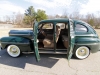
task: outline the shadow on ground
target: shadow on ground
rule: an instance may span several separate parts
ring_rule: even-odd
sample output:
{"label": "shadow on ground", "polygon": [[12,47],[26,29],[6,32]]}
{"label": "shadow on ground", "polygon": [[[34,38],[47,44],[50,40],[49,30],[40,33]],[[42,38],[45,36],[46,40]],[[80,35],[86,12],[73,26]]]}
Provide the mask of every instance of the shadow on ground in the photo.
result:
{"label": "shadow on ground", "polygon": [[19,57],[17,58],[13,58],[8,55],[6,51],[7,50],[4,50],[0,51],[0,64],[2,64],[15,67],[23,68],[24,69],[26,63],[27,63],[40,66],[51,68],[59,61],[59,58],[66,58],[66,55],[60,55],[46,54],[40,54],[41,58],[42,59],[38,62],[36,61],[35,56],[33,53],[29,54],[23,54]]}

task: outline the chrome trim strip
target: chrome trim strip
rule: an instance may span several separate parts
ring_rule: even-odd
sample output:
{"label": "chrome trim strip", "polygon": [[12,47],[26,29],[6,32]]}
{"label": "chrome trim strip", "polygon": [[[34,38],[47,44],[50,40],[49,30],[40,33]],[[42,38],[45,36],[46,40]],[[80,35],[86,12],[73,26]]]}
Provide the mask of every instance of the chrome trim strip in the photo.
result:
{"label": "chrome trim strip", "polygon": [[96,35],[91,34],[85,35],[81,35],[77,34],[74,36],[91,36],[89,37],[94,36]]}
{"label": "chrome trim strip", "polygon": [[82,44],[79,43],[79,44],[76,43],[75,45],[96,45],[100,43],[92,43],[86,44],[88,43]]}
{"label": "chrome trim strip", "polygon": [[25,43],[13,42],[0,42],[2,43],[6,43],[13,44],[11,43],[16,44],[28,44],[30,43]]}
{"label": "chrome trim strip", "polygon": [[11,35],[32,35],[30,34],[8,34]]}

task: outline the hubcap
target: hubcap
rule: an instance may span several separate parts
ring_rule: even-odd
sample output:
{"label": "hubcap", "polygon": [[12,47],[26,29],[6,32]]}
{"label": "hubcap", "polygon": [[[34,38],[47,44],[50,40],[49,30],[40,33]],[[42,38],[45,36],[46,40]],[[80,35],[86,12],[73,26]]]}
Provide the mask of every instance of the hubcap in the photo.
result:
{"label": "hubcap", "polygon": [[17,48],[13,47],[11,47],[10,52],[14,54],[17,54],[18,52]]}
{"label": "hubcap", "polygon": [[78,55],[82,56],[86,55],[86,51],[83,47],[83,49],[81,49],[78,51]]}
{"label": "hubcap", "polygon": [[18,57],[20,54],[20,50],[18,46],[14,45],[9,45],[7,49],[8,54],[13,57]]}
{"label": "hubcap", "polygon": [[89,49],[87,47],[83,46],[79,47],[76,51],[76,57],[80,59],[83,59],[88,57],[90,53]]}

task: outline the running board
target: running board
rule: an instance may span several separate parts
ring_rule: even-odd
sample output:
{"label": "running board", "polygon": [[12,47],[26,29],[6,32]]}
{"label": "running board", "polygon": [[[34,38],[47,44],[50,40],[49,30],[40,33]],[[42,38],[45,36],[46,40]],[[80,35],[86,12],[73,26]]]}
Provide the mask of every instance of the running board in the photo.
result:
{"label": "running board", "polygon": [[51,50],[39,50],[39,53],[50,54],[67,54],[67,50],[55,50],[57,51]]}
{"label": "running board", "polygon": [[[54,49],[39,49],[39,53],[48,54],[67,54],[67,49],[57,49],[55,52]],[[30,52],[22,52],[26,54],[29,53],[34,53],[34,51]]]}

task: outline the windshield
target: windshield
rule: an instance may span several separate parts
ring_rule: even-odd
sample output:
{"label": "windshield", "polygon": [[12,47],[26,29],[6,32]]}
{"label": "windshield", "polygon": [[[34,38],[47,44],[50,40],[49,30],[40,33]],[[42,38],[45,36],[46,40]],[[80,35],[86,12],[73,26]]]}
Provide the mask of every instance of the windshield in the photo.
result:
{"label": "windshield", "polygon": [[51,23],[43,23],[39,25],[38,28],[38,29],[42,28],[43,29],[52,29],[53,28],[53,24]]}

